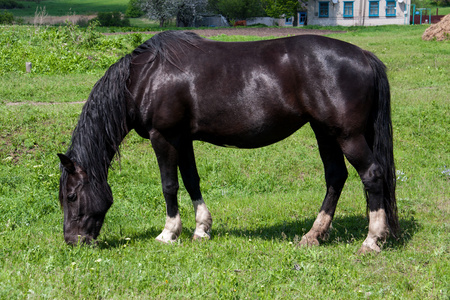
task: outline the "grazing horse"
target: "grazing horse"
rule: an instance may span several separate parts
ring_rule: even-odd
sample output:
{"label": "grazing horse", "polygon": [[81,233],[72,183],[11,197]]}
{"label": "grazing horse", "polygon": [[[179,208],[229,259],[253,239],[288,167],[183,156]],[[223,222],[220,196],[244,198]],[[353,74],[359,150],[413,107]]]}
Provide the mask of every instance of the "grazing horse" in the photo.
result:
{"label": "grazing horse", "polygon": [[133,129],[144,138],[150,139],[158,161],[167,213],[165,227],[155,239],[167,243],[175,242],[180,235],[182,227],[177,200],[178,184],[177,167],[193,203],[196,223],[193,239],[209,239],[212,222],[211,215],[202,197],[194,155],[193,140],[205,141],[216,145],[243,148],[262,147],[284,139],[309,122],[316,136],[326,178],[326,194],[317,218],[310,231],[301,238],[300,245],[318,245],[329,229],[340,194],[348,175],[344,159],[344,155],[357,171],[364,185],[369,219],[368,235],[361,247],[360,252],[381,251],[378,242],[386,238],[390,231],[395,234],[398,224],[395,194],[395,179],[389,85],[383,63],[371,53],[345,42],[325,37],[309,35],[254,42],[218,42],[204,39],[192,33],[168,31],[156,35],[111,66],[93,88],[83,109],[66,154],[58,154],[61,164],[61,172],[59,199],[64,213],[64,236],[67,244],[90,243],[98,236],[106,214],[113,202],[112,192],[107,182],[108,170],[120,144],[129,131]]}

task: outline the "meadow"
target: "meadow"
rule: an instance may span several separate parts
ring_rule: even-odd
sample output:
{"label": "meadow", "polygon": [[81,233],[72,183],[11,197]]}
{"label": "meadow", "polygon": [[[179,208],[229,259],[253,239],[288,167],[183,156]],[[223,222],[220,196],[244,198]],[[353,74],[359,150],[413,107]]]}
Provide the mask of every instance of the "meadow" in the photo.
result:
{"label": "meadow", "polygon": [[[368,225],[361,182],[353,168],[348,164],[350,174],[339,203],[329,238],[318,247],[296,248],[296,242],[312,226],[325,192],[323,169],[313,132],[308,125],[280,143],[256,150],[225,149],[200,142],[194,144],[204,198],[213,216],[212,240],[200,243],[190,240],[195,227],[194,212],[186,191],[180,188],[179,200],[184,230],[176,245],[161,244],[154,240],[164,226],[165,208],[156,161],[150,143],[131,132],[121,147],[121,162],[116,162],[108,174],[115,201],[106,218],[97,247],[71,247],[64,243],[62,229],[63,214],[58,203],[59,163],[56,153],[65,153],[83,104],[95,82],[102,76],[107,67],[150,35],[103,36],[87,29],[59,27],[2,26],[0,33],[0,299],[28,298],[35,299],[154,299],[178,298],[239,299],[449,299],[450,293],[450,42],[424,42],[420,37],[427,26],[390,26],[359,28],[332,36],[374,52],[387,65],[391,87],[397,181],[397,196],[401,231],[399,240],[388,239],[381,254],[360,256],[356,254],[367,233]],[[261,37],[221,36],[213,38],[222,41],[257,40]],[[33,71],[29,74],[25,72],[25,61],[33,61]]]}
{"label": "meadow", "polygon": [[23,5],[25,9],[16,9],[12,10],[15,16],[33,16],[37,9],[42,9],[44,6],[49,16],[63,16],[73,14],[86,15],[95,14],[99,12],[106,12],[119,11],[124,13],[127,7],[129,1],[125,0],[98,0],[94,1],[88,0],[46,0],[42,1],[16,1]]}

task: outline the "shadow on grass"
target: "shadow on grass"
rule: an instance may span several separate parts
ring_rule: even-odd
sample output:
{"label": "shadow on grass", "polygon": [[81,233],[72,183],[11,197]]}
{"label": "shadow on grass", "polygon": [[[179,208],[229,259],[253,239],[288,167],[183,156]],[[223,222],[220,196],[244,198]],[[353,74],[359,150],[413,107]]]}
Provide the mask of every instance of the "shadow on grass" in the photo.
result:
{"label": "shadow on grass", "polygon": [[127,244],[131,240],[151,240],[156,238],[161,232],[162,228],[151,228],[144,231],[136,232],[133,234],[127,234],[125,239],[122,234],[118,233],[116,234],[112,233],[111,236],[102,237],[98,244],[98,248],[102,249],[117,248]]}
{"label": "shadow on grass", "polygon": [[[268,226],[263,225],[252,228],[230,228],[231,226],[219,219],[213,226],[212,239],[219,236],[231,235],[237,237],[247,237],[258,238],[268,240],[273,240],[299,241],[304,234],[311,228],[316,218],[308,218],[303,220],[288,221]],[[327,245],[335,243],[352,243],[356,241],[361,242],[366,238],[368,231],[368,222],[367,218],[362,216],[353,216],[335,217],[327,239],[321,242],[321,245]],[[390,237],[384,245],[383,249],[401,249],[408,243],[421,226],[414,218],[408,219],[399,219],[400,229],[397,239]],[[151,240],[160,234],[161,228],[151,228],[144,231],[129,235],[129,238],[133,240]],[[116,248],[128,243],[128,240],[119,236],[107,237],[99,244],[99,248]],[[193,232],[193,228],[184,228],[184,235],[190,236]]]}
{"label": "shadow on grass", "polygon": [[[263,239],[274,239],[292,241],[299,241],[304,234],[311,228],[316,218],[306,218],[308,219],[280,223],[272,226],[261,226],[254,229],[233,229],[227,230],[227,226],[222,226],[214,230],[214,234],[221,235],[225,234],[246,237],[255,237]],[[321,245],[325,245],[335,243],[352,243],[356,241],[362,242],[367,236],[368,232],[368,219],[362,215],[356,216],[354,215],[341,217],[337,216],[334,218],[326,240],[321,241]],[[414,218],[408,219],[399,219],[400,229],[398,233],[398,238],[389,237],[384,245],[384,248],[397,249],[403,248],[411,239],[421,226]]]}

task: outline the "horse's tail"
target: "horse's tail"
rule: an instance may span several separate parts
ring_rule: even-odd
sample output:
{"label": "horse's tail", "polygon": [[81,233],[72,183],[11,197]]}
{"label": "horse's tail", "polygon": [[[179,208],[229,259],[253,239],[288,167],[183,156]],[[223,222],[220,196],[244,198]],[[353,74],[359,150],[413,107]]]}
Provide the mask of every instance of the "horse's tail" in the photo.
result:
{"label": "horse's tail", "polygon": [[381,166],[383,175],[383,202],[388,224],[392,234],[396,236],[399,228],[397,212],[397,208],[395,191],[396,185],[396,175],[393,151],[393,134],[391,116],[390,89],[385,66],[372,52],[364,51],[365,55],[369,62],[374,74],[374,92],[375,104],[372,117],[374,126],[368,130],[366,137],[372,149],[375,160]]}

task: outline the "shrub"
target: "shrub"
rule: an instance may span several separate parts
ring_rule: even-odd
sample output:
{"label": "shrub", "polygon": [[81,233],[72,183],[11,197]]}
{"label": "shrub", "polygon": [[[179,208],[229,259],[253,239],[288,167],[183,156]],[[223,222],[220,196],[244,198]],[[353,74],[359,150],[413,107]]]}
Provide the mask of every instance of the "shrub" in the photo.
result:
{"label": "shrub", "polygon": [[24,5],[21,4],[14,0],[0,0],[0,8],[3,9],[9,9],[20,8],[24,8]]}
{"label": "shrub", "polygon": [[141,9],[139,0],[130,0],[128,4],[128,5],[127,9],[125,13],[125,17],[130,18],[136,18],[140,17],[145,14],[144,13]]}
{"label": "shrub", "polygon": [[96,20],[98,20],[101,26],[109,27],[114,26],[120,27],[129,26],[130,24],[129,20],[126,18],[122,18],[122,16],[120,12],[116,11],[117,12],[99,12],[97,16]]}
{"label": "shrub", "polygon": [[14,17],[12,13],[4,11],[5,12],[0,12],[0,24],[12,24],[14,20]]}

